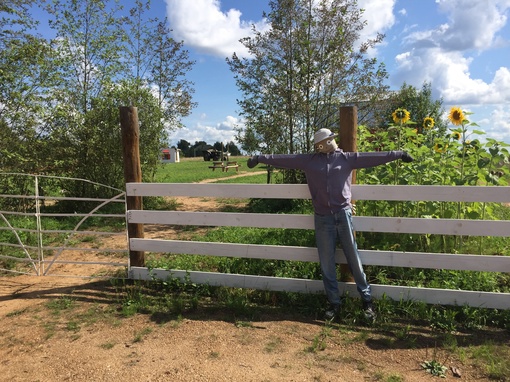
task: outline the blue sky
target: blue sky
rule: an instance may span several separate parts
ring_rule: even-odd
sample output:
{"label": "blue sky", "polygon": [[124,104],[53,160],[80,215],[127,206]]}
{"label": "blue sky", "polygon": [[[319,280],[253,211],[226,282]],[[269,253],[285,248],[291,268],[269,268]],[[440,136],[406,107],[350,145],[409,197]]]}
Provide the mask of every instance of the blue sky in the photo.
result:
{"label": "blue sky", "polygon": [[[510,10],[510,0],[359,0],[360,6],[366,10],[365,15],[368,24],[364,31],[365,38],[380,32],[387,34],[384,43],[371,53],[385,63],[390,76],[388,83],[394,90],[399,89],[403,82],[420,88],[424,82],[431,82],[435,99],[442,97],[446,111],[452,106],[460,106],[463,110],[475,113],[468,118],[479,125],[490,137],[510,143],[510,28],[508,21]],[[182,40],[196,63],[189,77],[195,83],[197,108],[183,121],[186,127],[172,134],[170,143],[175,144],[180,138],[192,142],[203,140],[210,143],[234,140],[233,126],[242,122],[239,118],[236,100],[239,96],[233,77],[225,61],[234,51],[241,55],[246,52],[237,40],[250,34],[250,27],[254,22],[259,29],[268,27],[262,17],[262,11],[270,11],[267,0],[162,0],[153,2],[154,8],[161,16],[165,11],[175,39]]]}
{"label": "blue sky", "polygon": [[[419,88],[426,82],[431,82],[434,99],[442,98],[446,112],[453,106],[460,106],[463,110],[475,113],[468,117],[489,137],[510,143],[510,34],[510,0],[358,0],[360,7],[364,8],[367,25],[363,32],[362,40],[371,37],[380,32],[386,35],[385,42],[369,53],[385,64],[390,76],[388,82],[393,90],[399,89],[404,82]],[[234,140],[234,125],[241,124],[236,101],[240,96],[225,59],[235,52],[242,57],[247,52],[238,40],[251,34],[251,25],[255,24],[259,30],[269,27],[262,18],[263,11],[269,12],[268,0],[152,0],[152,12],[161,19],[166,16],[174,38],[182,42],[196,64],[188,74],[195,87],[194,99],[198,104],[190,116],[183,120],[185,127],[171,134],[169,143],[174,146],[181,138],[188,141],[227,142]],[[46,20],[41,20],[39,33],[51,35]],[[132,6],[132,1],[123,0],[122,4],[128,9]]]}

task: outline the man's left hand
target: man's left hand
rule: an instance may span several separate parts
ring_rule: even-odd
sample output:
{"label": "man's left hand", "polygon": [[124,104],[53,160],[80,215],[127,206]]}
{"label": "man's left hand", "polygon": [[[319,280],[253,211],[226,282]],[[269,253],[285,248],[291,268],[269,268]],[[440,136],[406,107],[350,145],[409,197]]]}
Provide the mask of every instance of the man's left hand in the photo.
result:
{"label": "man's left hand", "polygon": [[405,152],[403,152],[401,159],[404,162],[409,163],[414,161],[414,159],[409,153]]}

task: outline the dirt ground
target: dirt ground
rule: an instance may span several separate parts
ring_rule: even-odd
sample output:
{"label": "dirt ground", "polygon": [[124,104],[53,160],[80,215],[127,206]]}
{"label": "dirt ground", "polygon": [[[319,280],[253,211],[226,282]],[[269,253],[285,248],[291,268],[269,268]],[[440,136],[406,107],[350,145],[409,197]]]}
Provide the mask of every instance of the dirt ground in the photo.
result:
{"label": "dirt ground", "polygon": [[[478,366],[466,355],[468,349],[480,343],[481,334],[456,333],[457,350],[453,355],[444,350],[444,344],[434,343],[429,327],[407,327],[407,336],[417,339],[413,346],[388,328],[343,326],[338,324],[326,325],[324,321],[279,311],[264,310],[257,316],[257,320],[242,324],[228,313],[202,307],[178,317],[159,317],[149,314],[138,314],[126,318],[119,314],[116,287],[107,281],[74,278],[23,276],[1,276],[0,287],[0,381],[123,381],[184,381],[189,382],[216,381],[394,381],[431,381],[440,379],[426,373],[419,364],[435,359],[448,367],[446,380],[489,381],[482,366]],[[204,210],[217,208],[215,201],[178,199],[181,210]],[[497,344],[510,344],[509,333],[493,332],[482,333]],[[147,227],[146,236],[171,236],[172,232],[159,227]],[[101,266],[93,266],[89,274],[96,274]],[[458,370],[460,376],[455,377],[451,370]]]}

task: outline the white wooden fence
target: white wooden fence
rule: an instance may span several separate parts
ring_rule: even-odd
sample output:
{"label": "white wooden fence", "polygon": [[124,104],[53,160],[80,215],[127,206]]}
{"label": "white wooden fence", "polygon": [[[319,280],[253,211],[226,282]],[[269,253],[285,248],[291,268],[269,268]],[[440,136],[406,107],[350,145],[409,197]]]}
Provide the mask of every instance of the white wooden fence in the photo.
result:
{"label": "white wooden fence", "polygon": [[[314,229],[313,215],[164,211],[131,210],[126,212],[128,223],[206,226],[226,226],[304,229]],[[301,247],[152,239],[129,238],[130,250],[160,253],[168,253],[317,262],[316,248]],[[474,236],[510,237],[510,221],[503,221],[355,216],[353,220],[355,231]],[[310,199],[307,185],[205,184],[127,183],[127,196],[135,196],[251,198]],[[353,200],[485,202],[510,203],[510,187],[436,186],[407,186],[353,185]],[[504,256],[387,251],[359,250],[364,265],[499,272],[510,272],[510,256]],[[176,270],[149,269],[142,267],[130,267],[130,277],[136,279],[165,279],[170,276],[182,279],[188,277],[194,283],[290,292],[323,293],[322,280],[316,280]],[[385,295],[393,300],[407,299],[423,301],[427,303],[505,309],[510,308],[510,293],[498,293],[372,284],[373,296],[377,298]],[[355,283],[340,282],[340,290],[357,297]],[[342,252],[338,249],[337,263],[346,263]]]}

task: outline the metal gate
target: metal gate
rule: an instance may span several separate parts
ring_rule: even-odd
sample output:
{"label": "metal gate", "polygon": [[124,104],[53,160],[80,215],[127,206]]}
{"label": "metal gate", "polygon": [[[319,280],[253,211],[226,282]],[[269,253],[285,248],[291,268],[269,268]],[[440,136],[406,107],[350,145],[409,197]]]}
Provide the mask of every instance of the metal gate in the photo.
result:
{"label": "metal gate", "polygon": [[[83,179],[12,173],[0,173],[0,271],[4,272],[42,276],[93,277],[109,277],[125,275],[129,264],[125,220],[125,191]],[[86,197],[72,195],[91,195]]]}

